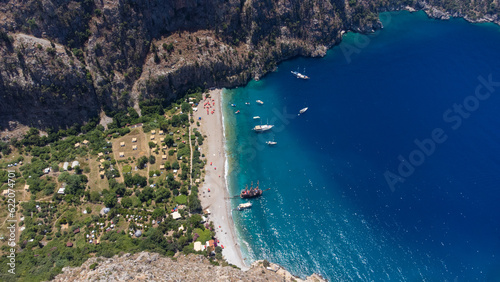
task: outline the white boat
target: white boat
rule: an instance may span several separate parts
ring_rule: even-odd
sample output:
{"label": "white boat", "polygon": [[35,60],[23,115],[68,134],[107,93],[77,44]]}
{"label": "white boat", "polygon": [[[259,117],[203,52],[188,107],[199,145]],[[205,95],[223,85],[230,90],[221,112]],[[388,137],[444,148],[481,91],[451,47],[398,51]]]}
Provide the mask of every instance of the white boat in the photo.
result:
{"label": "white boat", "polygon": [[274,141],[266,141],[266,144],[271,145],[275,145],[278,143]]}
{"label": "white boat", "polygon": [[264,102],[260,100],[256,100],[257,103],[261,105],[265,104],[264,103]]}
{"label": "white boat", "polygon": [[253,119],[260,119],[260,116],[254,116]]}
{"label": "white boat", "polygon": [[301,116],[299,115],[305,113],[308,109],[308,107],[306,107],[300,110],[298,115]]}
{"label": "white boat", "polygon": [[236,208],[240,211],[247,208],[251,208],[252,207],[252,203],[248,202],[249,203],[245,203],[238,205],[238,208]]}
{"label": "white boat", "polygon": [[257,132],[263,132],[271,129],[275,126],[274,125],[270,125],[266,124],[267,125],[257,125],[252,129]]}
{"label": "white boat", "polygon": [[[295,77],[306,80],[310,79],[309,77],[304,74],[301,74],[298,70],[296,71],[291,71],[291,72]],[[305,73],[305,68],[304,71]]]}

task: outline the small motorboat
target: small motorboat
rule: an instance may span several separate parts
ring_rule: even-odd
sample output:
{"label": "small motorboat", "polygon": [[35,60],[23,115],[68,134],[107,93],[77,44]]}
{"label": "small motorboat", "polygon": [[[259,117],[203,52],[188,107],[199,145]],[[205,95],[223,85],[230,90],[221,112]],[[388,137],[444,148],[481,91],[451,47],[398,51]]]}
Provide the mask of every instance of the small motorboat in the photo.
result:
{"label": "small motorboat", "polygon": [[264,103],[264,102],[260,100],[256,100],[257,103],[261,105],[265,104]]}
{"label": "small motorboat", "polygon": [[248,203],[250,202],[246,203],[245,203],[238,205],[238,208],[236,208],[240,211],[244,209],[250,208],[252,207],[252,203]]}
{"label": "small motorboat", "polygon": [[248,102],[244,103],[247,105],[250,105],[250,103]]}
{"label": "small motorboat", "polygon": [[253,119],[260,119],[260,116],[254,116]]}
{"label": "small motorboat", "polygon": [[308,107],[306,107],[300,110],[298,115],[300,116],[301,114],[305,113],[308,109]]}
{"label": "small motorboat", "polygon": [[233,107],[237,106],[235,104],[231,104],[232,108]]}
{"label": "small motorboat", "polygon": [[239,110],[234,113],[236,114],[240,113],[240,110]]}
{"label": "small motorboat", "polygon": [[274,141],[266,141],[266,144],[271,145],[269,146],[275,145],[278,143]]}

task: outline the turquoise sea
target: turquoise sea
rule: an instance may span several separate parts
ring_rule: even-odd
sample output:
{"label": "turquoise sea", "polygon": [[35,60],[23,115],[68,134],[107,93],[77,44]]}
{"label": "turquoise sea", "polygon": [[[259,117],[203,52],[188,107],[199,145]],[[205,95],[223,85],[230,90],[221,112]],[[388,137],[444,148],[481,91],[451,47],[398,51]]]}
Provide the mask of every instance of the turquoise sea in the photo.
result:
{"label": "turquoise sea", "polygon": [[[341,44],[331,49],[325,58],[297,58],[281,63],[276,71],[241,88],[226,90],[222,96],[228,159],[228,182],[231,195],[237,195],[246,184],[259,182],[262,189],[272,188],[253,201],[252,209],[232,213],[242,243],[243,253],[249,260],[264,259],[280,264],[301,277],[317,272],[332,281],[500,281],[500,27],[493,24],[471,24],[459,18],[445,21],[429,19],[424,13],[394,12],[380,14],[385,29],[367,36],[348,33]],[[267,121],[275,126],[270,132],[258,134],[250,130],[259,123],[253,116],[260,116],[263,124]],[[289,72],[298,68],[312,78],[308,81],[297,79]],[[264,143],[274,139],[278,144],[273,148]],[[244,201],[237,198],[232,200],[233,208]],[[310,107],[304,115],[296,116],[303,107]],[[259,98],[265,105],[255,104]]]}

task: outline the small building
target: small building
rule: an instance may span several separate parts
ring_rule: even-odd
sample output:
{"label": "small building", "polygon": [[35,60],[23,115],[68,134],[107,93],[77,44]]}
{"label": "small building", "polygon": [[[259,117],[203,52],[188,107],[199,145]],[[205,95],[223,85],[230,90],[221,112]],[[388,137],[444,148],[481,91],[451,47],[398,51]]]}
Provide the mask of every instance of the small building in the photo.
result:
{"label": "small building", "polygon": [[66,247],[73,247],[73,243],[72,242],[68,242],[66,245]]}
{"label": "small building", "polygon": [[85,145],[88,145],[89,143],[89,141],[88,140],[84,140],[82,143]]}
{"label": "small building", "polygon": [[76,234],[80,233],[80,229],[78,228],[74,230],[73,233]]}
{"label": "small building", "polygon": [[45,174],[47,174],[52,170],[49,168],[45,168],[44,171]]}
{"label": "small building", "polygon": [[158,134],[162,135],[166,133],[163,133],[163,130],[159,130],[161,131],[158,131]]}
{"label": "small building", "polygon": [[101,152],[99,152],[98,155],[98,157],[102,157],[104,154]]}
{"label": "small building", "polygon": [[151,130],[151,134],[154,135],[156,134],[156,130]]}
{"label": "small building", "polygon": [[133,145],[132,149],[135,150],[137,150],[137,145]]}
{"label": "small building", "polygon": [[197,251],[202,251],[202,246],[201,242],[197,241],[194,243],[194,250]]}
{"label": "small building", "polygon": [[103,179],[105,175],[105,172],[104,171],[100,171],[100,178]]}
{"label": "small building", "polygon": [[2,196],[7,196],[9,194],[9,190],[8,189],[5,189],[4,191],[3,189]]}
{"label": "small building", "polygon": [[163,149],[167,149],[167,145],[163,145],[162,148]]}
{"label": "small building", "polygon": [[132,138],[132,143],[133,143],[137,142],[137,138]]}
{"label": "small building", "polygon": [[151,141],[156,145],[157,145],[157,141]]}
{"label": "small building", "polygon": [[181,217],[180,213],[177,211],[176,211],[172,213],[172,216],[174,220],[180,219]]}
{"label": "small building", "polygon": [[125,157],[124,152],[119,152],[119,157]]}
{"label": "small building", "polygon": [[165,168],[165,166],[164,165],[160,165],[160,170],[166,169]]}
{"label": "small building", "polygon": [[141,230],[137,230],[134,235],[137,237],[140,237],[142,235],[142,231]]}
{"label": "small building", "polygon": [[74,146],[75,148],[79,148],[80,147],[80,143],[76,143]]}
{"label": "small building", "polygon": [[162,160],[167,160],[167,155],[162,155]]}
{"label": "small building", "polygon": [[78,161],[73,161],[72,166],[72,168],[76,168],[75,167],[80,165]]}
{"label": "small building", "polygon": [[123,147],[125,146],[125,142],[121,141],[123,142],[120,142],[120,146]]}
{"label": "small building", "polygon": [[104,163],[106,161],[104,159],[100,159],[100,163]]}
{"label": "small building", "polygon": [[151,136],[150,139],[150,140],[154,140],[155,138],[155,136]]}
{"label": "small building", "polygon": [[27,192],[29,192],[29,187],[31,186],[26,184],[24,187],[24,190]]}
{"label": "small building", "polygon": [[57,193],[60,194],[65,194],[65,187],[61,187],[61,189],[60,187]]}

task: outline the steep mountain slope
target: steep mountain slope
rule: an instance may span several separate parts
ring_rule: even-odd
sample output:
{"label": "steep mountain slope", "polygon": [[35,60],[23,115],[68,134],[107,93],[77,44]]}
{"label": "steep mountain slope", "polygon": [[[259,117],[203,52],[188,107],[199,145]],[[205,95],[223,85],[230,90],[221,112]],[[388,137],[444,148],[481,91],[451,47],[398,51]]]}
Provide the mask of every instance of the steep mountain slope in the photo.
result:
{"label": "steep mountain slope", "polygon": [[189,89],[217,86],[234,86],[246,83],[250,78],[258,78],[273,69],[279,61],[298,55],[323,56],[326,50],[341,40],[341,31],[346,30],[368,32],[381,27],[376,15],[378,11],[406,8],[425,9],[434,17],[462,16],[472,21],[485,20],[498,22],[498,0],[469,1],[465,0],[451,1],[432,0],[427,2],[388,0],[351,0],[347,2],[336,0],[268,0],[264,1],[246,0],[181,0],[171,1],[149,0],[29,0],[25,1],[5,0],[0,2],[0,110],[0,126],[6,128],[11,119],[28,125],[64,127],[97,115],[101,109],[118,109],[133,105],[138,108],[138,100],[153,98],[171,98]]}

